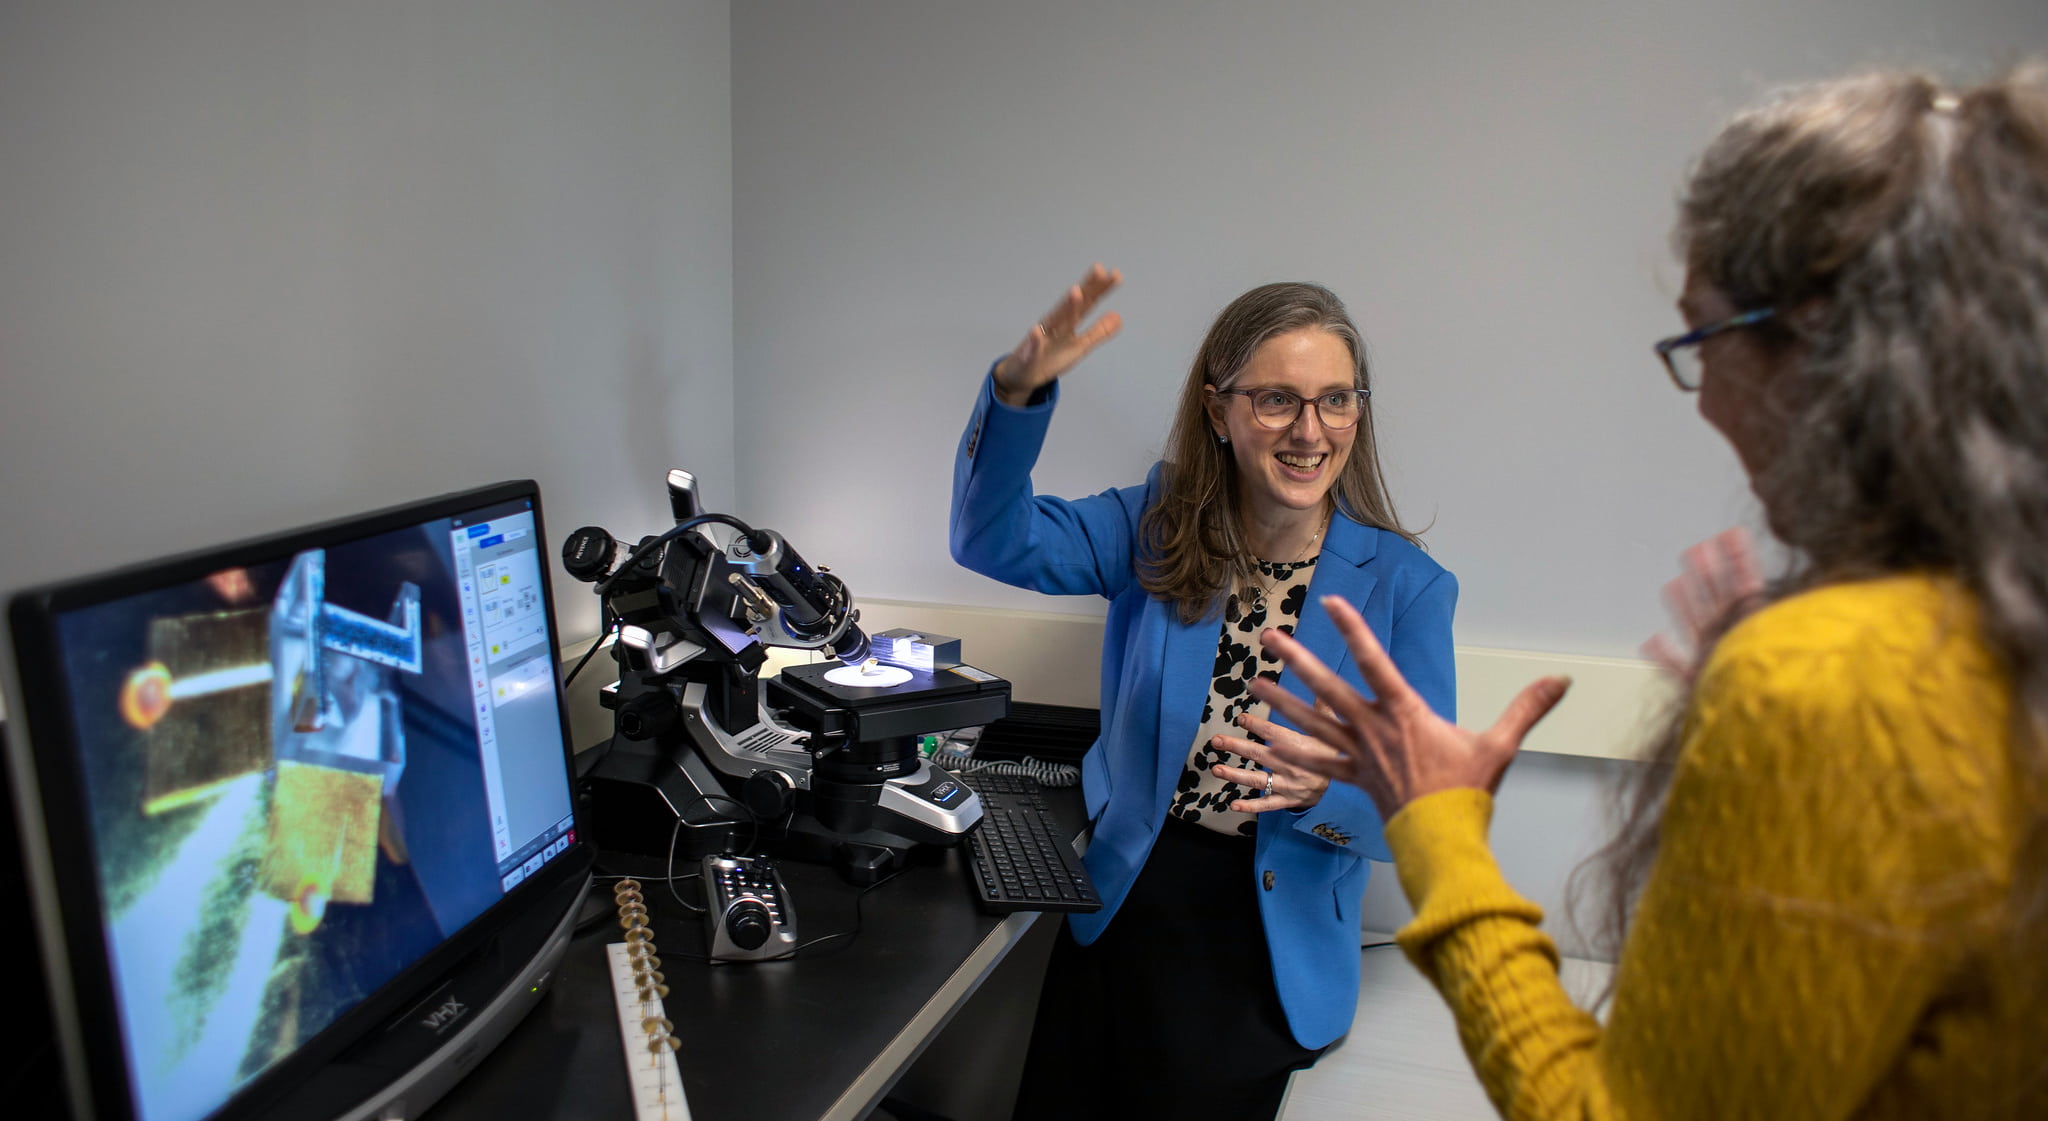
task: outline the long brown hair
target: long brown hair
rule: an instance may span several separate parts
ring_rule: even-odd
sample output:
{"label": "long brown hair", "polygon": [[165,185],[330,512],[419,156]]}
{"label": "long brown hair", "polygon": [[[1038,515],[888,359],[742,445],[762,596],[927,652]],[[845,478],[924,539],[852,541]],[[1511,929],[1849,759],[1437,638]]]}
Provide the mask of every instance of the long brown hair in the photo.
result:
{"label": "long brown hair", "polygon": [[[1154,596],[1177,604],[1182,621],[1195,622],[1217,611],[1229,591],[1256,581],[1256,560],[1247,544],[1247,518],[1238,493],[1238,469],[1231,449],[1214,438],[1207,410],[1208,388],[1227,389],[1233,385],[1260,346],[1276,336],[1306,328],[1325,330],[1344,341],[1353,360],[1354,388],[1372,389],[1363,339],[1343,304],[1329,289],[1310,283],[1284,282],[1256,287],[1233,300],[1214,320],[1189,370],[1168,438],[1162,493],[1140,519],[1140,585]],[[1399,526],[1378,458],[1369,397],[1349,457],[1332,490],[1337,508],[1355,521],[1393,532],[1419,545],[1416,535]]]}
{"label": "long brown hair", "polygon": [[[1911,73],[1878,73],[1795,90],[1734,120],[1701,155],[1682,200],[1677,240],[1688,266],[1742,307],[1777,310],[1766,344],[1804,348],[1782,385],[1767,386],[1768,402],[1796,432],[1752,480],[1776,533],[1794,550],[1790,570],[1765,594],[1767,602],[1829,583],[1913,570],[1948,572],[1978,599],[1984,637],[2011,675],[2014,702],[2010,749],[2026,819],[2010,911],[2015,936],[2040,941],[2048,902],[2048,66],[2036,63],[1966,92],[1948,93],[1932,78]],[[1620,804],[1621,829],[1596,858],[1608,892],[1600,934],[1617,951],[1657,850],[1665,797],[1687,733],[1687,705],[1674,712]]]}

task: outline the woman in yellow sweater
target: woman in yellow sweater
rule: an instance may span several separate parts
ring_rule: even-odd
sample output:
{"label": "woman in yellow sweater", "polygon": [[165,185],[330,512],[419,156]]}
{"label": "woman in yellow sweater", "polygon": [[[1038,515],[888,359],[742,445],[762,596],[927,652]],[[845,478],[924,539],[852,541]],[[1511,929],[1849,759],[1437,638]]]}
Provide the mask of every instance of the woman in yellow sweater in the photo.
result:
{"label": "woman in yellow sweater", "polygon": [[1700,413],[1731,441],[1796,568],[1711,645],[1684,708],[1645,770],[1608,864],[1626,931],[1605,1026],[1566,998],[1539,910],[1505,884],[1485,840],[1495,786],[1527,729],[1564,695],[1562,678],[1532,683],[1486,733],[1463,732],[1428,711],[1345,604],[1326,603],[1376,698],[1362,697],[1282,633],[1266,642],[1326,705],[1316,712],[1265,682],[1256,692],[1310,737],[1269,733],[1271,755],[1361,785],[1376,801],[1415,918],[1398,942],[1452,1006],[1465,1047],[1496,1106],[1509,1118],[2048,1118],[2048,138],[2048,66],[2038,64],[1976,89],[1953,93],[1918,75],[1876,74],[1801,90],[1734,120],[1703,154],[1683,199],[1679,233],[1689,271],[1680,309],[1690,330],[1657,346],[1679,387],[1699,390]]}

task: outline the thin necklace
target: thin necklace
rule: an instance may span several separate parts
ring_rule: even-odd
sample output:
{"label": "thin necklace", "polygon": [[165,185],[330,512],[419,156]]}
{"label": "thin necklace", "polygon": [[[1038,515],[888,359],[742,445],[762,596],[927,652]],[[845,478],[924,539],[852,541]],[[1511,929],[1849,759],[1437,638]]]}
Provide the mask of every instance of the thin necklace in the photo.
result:
{"label": "thin necklace", "polygon": [[[1269,591],[1301,565],[1309,552],[1314,546],[1329,523],[1327,512],[1324,519],[1299,552],[1294,560],[1283,565],[1262,561],[1258,563],[1275,569],[1276,581],[1268,586],[1263,571],[1259,574],[1252,601],[1243,607],[1243,613],[1248,615],[1260,607]],[[1283,574],[1277,571],[1283,567],[1289,570]]]}

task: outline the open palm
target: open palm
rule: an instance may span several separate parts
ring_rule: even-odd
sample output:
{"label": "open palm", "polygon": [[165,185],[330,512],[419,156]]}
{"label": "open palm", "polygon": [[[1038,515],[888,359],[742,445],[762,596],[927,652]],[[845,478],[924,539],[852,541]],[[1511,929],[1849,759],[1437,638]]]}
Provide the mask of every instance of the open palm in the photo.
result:
{"label": "open palm", "polygon": [[1109,311],[1084,328],[1083,321],[1108,292],[1121,282],[1121,272],[1096,264],[1037,322],[1032,325],[1015,349],[998,363],[994,371],[995,391],[1008,404],[1021,407],[1034,392],[1068,372],[1096,347],[1116,335],[1121,327],[1121,315]]}
{"label": "open palm", "polygon": [[1443,790],[1467,787],[1494,790],[1530,728],[1563,698],[1570,679],[1546,676],[1524,688],[1493,725],[1481,733],[1462,729],[1439,716],[1408,684],[1357,611],[1334,595],[1321,602],[1349,647],[1373,698],[1357,691],[1288,634],[1274,629],[1262,633],[1261,641],[1322,703],[1315,707],[1287,692],[1276,682],[1259,678],[1252,683],[1252,692],[1306,733],[1310,739],[1275,742],[1268,751],[1293,764],[1360,787],[1369,794],[1385,821],[1418,797]]}

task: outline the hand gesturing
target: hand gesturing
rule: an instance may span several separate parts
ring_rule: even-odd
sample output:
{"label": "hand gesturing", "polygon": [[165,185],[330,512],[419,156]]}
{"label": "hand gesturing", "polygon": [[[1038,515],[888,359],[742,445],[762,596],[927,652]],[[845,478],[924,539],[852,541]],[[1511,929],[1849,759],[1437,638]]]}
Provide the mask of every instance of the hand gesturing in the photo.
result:
{"label": "hand gesturing", "polygon": [[1318,803],[1330,784],[1328,776],[1291,762],[1270,748],[1273,743],[1284,740],[1291,743],[1309,742],[1309,736],[1278,726],[1265,718],[1248,712],[1238,717],[1237,723],[1259,740],[1219,735],[1213,738],[1210,746],[1236,754],[1248,762],[1248,769],[1218,764],[1210,768],[1213,775],[1251,791],[1251,796],[1232,801],[1229,810],[1253,814],[1282,809],[1304,809]]}
{"label": "hand gesturing", "polygon": [[1253,680],[1251,691],[1311,737],[1297,741],[1281,740],[1267,746],[1271,754],[1294,765],[1360,786],[1372,798],[1384,822],[1416,798],[1442,790],[1467,787],[1494,790],[1530,728],[1563,698],[1570,679],[1546,676],[1524,688],[1490,729],[1475,734],[1439,717],[1405,680],[1356,610],[1337,596],[1321,600],[1375,696],[1368,700],[1289,635],[1268,629],[1260,639],[1323,704],[1312,707],[1265,677]]}
{"label": "hand gesturing", "polygon": [[1706,635],[1733,622],[1730,614],[1750,611],[1759,601],[1764,585],[1751,536],[1742,528],[1736,526],[1686,550],[1681,557],[1683,572],[1663,586],[1663,598],[1679,629],[1676,637],[1659,633],[1643,644],[1642,653],[1680,682],[1690,682],[1697,672]]}
{"label": "hand gesturing", "polygon": [[1121,329],[1121,316],[1115,312],[1106,313],[1084,329],[1081,323],[1103,297],[1121,282],[1121,273],[1097,264],[1028,330],[1016,348],[996,365],[993,377],[998,398],[1010,406],[1023,406],[1038,389],[1065,374],[1097,346],[1111,338]]}

